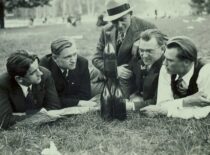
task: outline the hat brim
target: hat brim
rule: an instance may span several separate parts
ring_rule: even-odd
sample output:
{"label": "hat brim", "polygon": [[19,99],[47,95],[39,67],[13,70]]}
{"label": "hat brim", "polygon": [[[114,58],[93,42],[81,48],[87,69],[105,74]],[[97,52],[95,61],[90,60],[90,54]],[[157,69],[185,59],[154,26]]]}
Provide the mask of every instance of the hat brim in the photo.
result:
{"label": "hat brim", "polygon": [[103,20],[106,21],[112,21],[117,19],[123,16],[132,11],[133,11],[133,7],[121,13],[111,16],[106,15]]}

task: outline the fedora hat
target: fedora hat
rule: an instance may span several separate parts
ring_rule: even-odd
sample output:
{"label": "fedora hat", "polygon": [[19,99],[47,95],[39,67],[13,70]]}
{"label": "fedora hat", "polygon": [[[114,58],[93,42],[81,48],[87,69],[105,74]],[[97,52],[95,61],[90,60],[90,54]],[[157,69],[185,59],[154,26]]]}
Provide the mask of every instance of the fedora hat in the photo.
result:
{"label": "fedora hat", "polygon": [[132,8],[134,7],[130,7],[130,5],[127,0],[108,0],[108,2],[106,4],[107,15],[104,17],[104,21],[112,21],[117,19],[125,15],[134,9]]}

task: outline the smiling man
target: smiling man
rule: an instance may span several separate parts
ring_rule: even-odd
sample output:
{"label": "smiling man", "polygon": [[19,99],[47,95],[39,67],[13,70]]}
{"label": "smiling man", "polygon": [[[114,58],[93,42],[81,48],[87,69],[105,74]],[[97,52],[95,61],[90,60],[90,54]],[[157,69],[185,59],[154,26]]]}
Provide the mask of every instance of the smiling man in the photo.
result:
{"label": "smiling man", "polygon": [[158,86],[157,105],[155,106],[150,106],[140,109],[149,115],[163,114],[169,117],[173,117],[190,118],[195,117],[197,118],[204,117],[204,115],[208,114],[210,106],[210,70],[210,66],[209,61],[204,59],[197,59],[198,51],[195,45],[190,38],[183,36],[178,36],[173,38],[172,38],[167,42],[164,65],[162,67],[160,71]]}
{"label": "smiling man", "polygon": [[[155,26],[149,22],[138,18],[133,16],[133,9],[127,0],[108,0],[106,4],[106,8],[107,14],[104,18],[105,21],[111,22],[105,26],[102,30],[99,40],[97,44],[96,52],[93,58],[92,63],[100,72],[98,72],[99,75],[104,73],[104,59],[103,55],[106,44],[107,32],[111,34],[111,42],[115,50],[117,59],[117,71],[120,85],[124,94],[127,99],[133,91],[134,85],[131,67],[130,68],[129,64],[135,52],[134,43],[136,41],[139,39],[139,34],[147,29],[155,28]],[[93,89],[95,94],[100,93],[103,87],[103,82],[100,81],[100,77],[98,81],[96,76],[94,77],[96,71],[94,70],[91,75]],[[98,89],[98,92],[95,90]]]}
{"label": "smiling man", "polygon": [[88,66],[88,60],[83,57],[79,56],[77,53],[77,48],[75,42],[71,39],[67,37],[60,37],[52,42],[51,45],[51,50],[52,54],[49,54],[44,57],[40,60],[40,64],[48,69],[52,72],[52,76],[55,82],[56,89],[60,99],[63,108],[67,107],[76,106],[76,105],[81,106],[91,106],[89,107],[96,105],[96,103],[89,100],[91,96],[90,79],[89,71]]}
{"label": "smiling man", "polygon": [[133,94],[130,96],[130,100],[134,102],[135,104],[135,110],[139,110],[140,108],[151,104],[155,104],[156,102],[156,97],[158,81],[158,78],[161,66],[164,59],[164,55],[166,42],[168,40],[167,36],[157,29],[149,29],[141,33],[139,43],[138,57],[135,57],[132,62],[132,66],[134,75],[136,80],[137,92]]}
{"label": "smiling man", "polygon": [[13,124],[17,121],[17,118],[12,115],[14,113],[20,113],[33,114],[37,112],[42,108],[46,108],[47,110],[58,109],[60,108],[60,103],[51,74],[46,68],[40,67],[38,63],[39,61],[37,56],[28,54],[26,51],[22,50],[12,54],[7,60],[7,73],[0,74],[0,128],[6,128]]}

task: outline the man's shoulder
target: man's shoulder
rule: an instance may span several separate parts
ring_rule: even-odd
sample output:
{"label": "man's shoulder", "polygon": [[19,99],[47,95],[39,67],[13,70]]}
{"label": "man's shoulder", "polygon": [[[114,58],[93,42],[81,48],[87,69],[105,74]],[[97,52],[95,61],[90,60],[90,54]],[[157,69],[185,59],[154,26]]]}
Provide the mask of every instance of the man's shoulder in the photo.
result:
{"label": "man's shoulder", "polygon": [[0,77],[0,87],[6,87],[10,85],[11,78],[7,72],[5,72],[1,74]]}
{"label": "man's shoulder", "polygon": [[88,63],[88,61],[85,57],[78,55],[78,60],[77,58],[78,63],[82,64],[83,65],[87,65]]}
{"label": "man's shoulder", "polygon": [[40,59],[40,65],[48,68],[52,59],[52,54],[48,54],[46,55]]}

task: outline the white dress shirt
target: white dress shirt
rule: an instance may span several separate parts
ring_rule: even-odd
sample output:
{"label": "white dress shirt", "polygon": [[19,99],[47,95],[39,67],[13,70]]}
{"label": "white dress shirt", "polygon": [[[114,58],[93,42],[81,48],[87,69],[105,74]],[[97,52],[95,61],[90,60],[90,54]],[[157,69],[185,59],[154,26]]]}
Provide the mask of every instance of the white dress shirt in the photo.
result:
{"label": "white dress shirt", "polygon": [[29,86],[31,90],[32,89],[32,85],[28,86],[22,85],[18,83],[21,88],[23,93],[25,97],[28,95],[28,88]]}
{"label": "white dress shirt", "polygon": [[[171,85],[171,75],[167,73],[165,66],[164,65],[161,67],[158,84],[157,105],[167,110],[167,116],[170,117],[175,117],[184,118],[186,119],[195,117],[196,118],[202,118],[207,116],[210,111],[210,106],[202,107],[196,107],[198,106],[190,107],[183,107],[183,98],[178,99],[174,99],[172,90]],[[198,87],[198,91],[200,92],[204,92],[208,97],[210,100],[210,64],[207,64],[202,67],[200,71],[196,82]],[[194,72],[194,65],[193,65],[189,72],[184,76],[182,78],[187,86],[188,88],[190,80]],[[176,79],[179,78],[177,75]]]}

